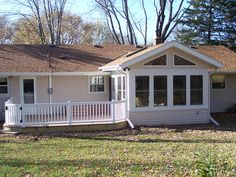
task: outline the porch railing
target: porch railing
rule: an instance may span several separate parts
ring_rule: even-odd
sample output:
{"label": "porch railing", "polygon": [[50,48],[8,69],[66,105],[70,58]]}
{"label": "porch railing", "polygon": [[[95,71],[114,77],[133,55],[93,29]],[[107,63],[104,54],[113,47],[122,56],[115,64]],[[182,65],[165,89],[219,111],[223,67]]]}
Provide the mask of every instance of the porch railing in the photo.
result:
{"label": "porch railing", "polygon": [[125,120],[126,116],[126,110],[125,101],[116,101],[94,102],[70,102],[64,103],[40,104],[14,104],[10,101],[5,102],[5,123],[8,125],[15,125],[24,127],[25,126],[44,126],[62,124],[68,125],[83,124],[88,124],[111,123],[116,123],[114,122]]}

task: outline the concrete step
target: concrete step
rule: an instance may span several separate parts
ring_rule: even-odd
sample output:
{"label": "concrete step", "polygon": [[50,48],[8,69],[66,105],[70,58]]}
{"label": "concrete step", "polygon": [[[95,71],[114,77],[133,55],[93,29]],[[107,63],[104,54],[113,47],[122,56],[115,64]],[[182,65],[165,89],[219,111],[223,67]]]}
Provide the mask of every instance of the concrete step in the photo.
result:
{"label": "concrete step", "polygon": [[21,132],[12,131],[6,130],[1,129],[3,130],[0,130],[0,134],[6,134],[17,135]]}

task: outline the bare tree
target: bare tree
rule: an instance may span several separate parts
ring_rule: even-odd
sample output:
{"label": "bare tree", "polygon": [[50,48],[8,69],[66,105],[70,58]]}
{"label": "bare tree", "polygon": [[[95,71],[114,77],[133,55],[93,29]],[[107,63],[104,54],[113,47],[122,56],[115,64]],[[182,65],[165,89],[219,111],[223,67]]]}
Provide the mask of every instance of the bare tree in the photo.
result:
{"label": "bare tree", "polygon": [[[182,18],[185,12],[185,10],[183,10],[183,4],[184,0],[177,1],[173,0],[159,0],[158,4],[155,0],[153,2],[156,12],[157,16],[156,23],[156,44],[161,43],[163,43],[170,35],[178,24],[180,19]],[[174,6],[175,6],[177,10],[175,12],[174,10]],[[188,9],[190,7],[189,5]],[[166,19],[167,17],[167,21]]]}
{"label": "bare tree", "polygon": [[[26,14],[20,13],[25,19],[29,21],[29,25],[30,24],[34,27],[38,34],[41,40],[42,45],[43,44],[48,43],[48,42],[52,44],[60,44],[61,42],[61,36],[62,24],[64,12],[65,4],[66,4],[66,0],[24,0],[26,1],[15,0],[18,4],[25,7],[29,9],[30,13]],[[48,29],[49,29],[50,41],[47,41],[44,26],[45,22]],[[36,25],[30,21],[33,17],[36,21]]]}
{"label": "bare tree", "polygon": [[[147,11],[145,7],[144,0],[139,0],[143,13],[144,24],[140,24],[140,23],[134,16],[131,11],[133,10],[129,6],[128,0],[94,0],[101,8],[105,14],[107,19],[107,23],[110,29],[111,34],[119,44],[124,44],[124,30],[120,30],[125,27],[121,25],[124,20],[126,23],[126,34],[127,34],[126,38],[129,44],[137,44],[137,35],[139,34],[143,37],[143,42],[146,46],[147,42],[147,35],[148,19],[148,15]],[[156,25],[155,29],[156,43],[163,43],[167,39],[178,24],[180,19],[182,18],[184,14],[186,9],[184,11],[183,8],[184,0],[153,0],[153,4],[156,14]],[[123,8],[119,10],[119,5]]]}
{"label": "bare tree", "polygon": [[[121,8],[118,8],[118,5],[116,5],[116,0],[95,0],[96,4],[101,8],[105,15],[107,20],[107,24],[114,39],[118,44],[125,44],[126,42],[129,44],[137,44],[137,34],[135,33],[141,33],[141,34],[144,38],[144,42],[146,45],[146,40],[147,36],[145,35],[147,30],[147,24],[146,22],[144,26],[145,32],[143,32],[143,29],[137,24],[136,23],[129,7],[128,0],[121,0],[119,3],[121,4]],[[126,26],[126,32],[122,29],[125,27],[121,25],[125,22]],[[144,1],[142,1],[142,7],[144,7]],[[138,27],[138,31],[134,30]],[[144,9],[144,13],[147,13],[146,12]]]}
{"label": "bare tree", "polygon": [[8,23],[8,21],[6,17],[4,16],[0,16],[0,44],[2,44],[11,43],[12,37],[12,30],[11,26]]}

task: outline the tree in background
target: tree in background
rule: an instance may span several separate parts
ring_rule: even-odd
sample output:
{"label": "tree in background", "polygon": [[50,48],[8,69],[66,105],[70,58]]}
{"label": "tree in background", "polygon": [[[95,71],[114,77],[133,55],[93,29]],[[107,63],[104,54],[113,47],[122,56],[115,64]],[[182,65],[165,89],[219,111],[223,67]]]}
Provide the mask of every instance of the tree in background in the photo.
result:
{"label": "tree in background", "polygon": [[[140,15],[142,11],[144,21],[141,25],[138,20],[136,20],[135,16],[132,12],[132,7],[128,2],[128,0],[95,0],[96,4],[101,8],[107,20],[107,24],[114,39],[118,44],[126,44],[126,40],[128,44],[137,44],[137,35],[141,34],[145,46],[147,43],[147,39],[148,17],[148,11],[147,11],[143,0],[138,1],[140,4],[141,9],[139,15]],[[156,37],[156,43],[162,43],[167,40],[167,39],[178,24],[180,19],[182,18],[185,12],[183,9],[184,0],[177,1],[173,0],[153,0],[153,6],[155,10],[156,14],[156,29],[154,29]],[[126,26],[126,31],[122,27],[122,23],[125,22]]]}
{"label": "tree in background", "polygon": [[12,34],[12,28],[8,22],[7,18],[4,16],[0,16],[0,44],[9,43],[11,42]]}
{"label": "tree in background", "polygon": [[[65,12],[61,25],[60,40],[60,44],[70,45],[71,44],[90,44],[115,43],[109,32],[108,28],[103,23],[99,22],[84,22],[80,16]],[[18,44],[41,44],[41,38],[38,34],[38,30],[34,28],[37,26],[37,21],[33,18],[20,18],[16,23],[12,24],[13,31],[13,36],[11,39],[11,43]],[[47,28],[46,17],[41,16],[42,25],[42,29],[44,33],[44,38],[45,44],[50,44],[51,38],[51,31]]]}
{"label": "tree in background", "polygon": [[177,39],[187,44],[206,44],[210,45],[215,44],[231,45],[231,46],[235,45],[236,29],[236,19],[235,15],[236,11],[236,2],[232,0],[192,0],[190,3],[192,4],[191,8],[187,9],[183,19],[180,22],[181,26],[177,31]]}

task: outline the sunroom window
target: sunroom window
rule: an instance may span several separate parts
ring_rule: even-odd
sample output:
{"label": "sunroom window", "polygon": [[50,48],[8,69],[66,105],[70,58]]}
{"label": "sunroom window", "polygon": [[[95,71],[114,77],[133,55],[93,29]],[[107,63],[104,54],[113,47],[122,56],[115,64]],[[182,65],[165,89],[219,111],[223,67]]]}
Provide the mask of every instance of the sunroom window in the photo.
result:
{"label": "sunroom window", "polygon": [[225,75],[212,75],[212,89],[225,89],[226,88]]}
{"label": "sunroom window", "polygon": [[125,100],[125,88],[126,90],[125,81],[125,76],[113,76],[112,79],[112,100],[118,100],[116,101]]}
{"label": "sunroom window", "polygon": [[160,66],[167,65],[167,59],[166,55],[163,55],[146,63],[143,65],[148,66],[148,65],[151,66],[149,65],[154,66],[158,66],[159,65]]}
{"label": "sunroom window", "polygon": [[0,94],[7,94],[8,92],[8,82],[7,78],[0,78]]}
{"label": "sunroom window", "polygon": [[174,55],[174,65],[177,66],[192,66],[196,65],[196,64],[188,60],[184,59],[184,58],[177,55]]}
{"label": "sunroom window", "polygon": [[136,76],[135,78],[136,92],[135,101],[136,107],[147,107],[149,104],[149,76]]}
{"label": "sunroom window", "polygon": [[186,105],[186,76],[174,76],[173,79],[173,94],[174,98],[173,103],[175,105]]}
{"label": "sunroom window", "polygon": [[193,75],[195,76],[191,76],[190,78],[191,96],[191,105],[199,105],[203,104],[203,77],[200,75]]}
{"label": "sunroom window", "polygon": [[105,83],[104,80],[104,76],[90,76],[89,82],[90,84],[90,92],[104,92],[105,87],[104,84]]}
{"label": "sunroom window", "polygon": [[154,106],[167,106],[167,76],[154,76]]}

